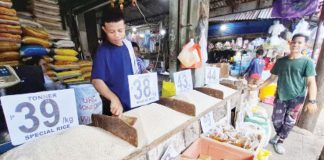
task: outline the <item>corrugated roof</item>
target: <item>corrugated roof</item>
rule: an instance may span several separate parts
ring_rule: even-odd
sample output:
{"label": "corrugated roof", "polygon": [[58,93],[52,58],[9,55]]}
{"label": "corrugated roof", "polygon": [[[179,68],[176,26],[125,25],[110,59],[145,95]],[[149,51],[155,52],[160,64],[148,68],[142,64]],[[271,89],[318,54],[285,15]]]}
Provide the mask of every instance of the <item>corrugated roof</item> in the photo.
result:
{"label": "corrugated roof", "polygon": [[248,20],[265,19],[271,19],[274,17],[271,17],[272,9],[273,8],[267,8],[263,9],[244,12],[240,13],[232,14],[221,16],[214,17],[209,19],[209,22],[216,22],[233,21]]}

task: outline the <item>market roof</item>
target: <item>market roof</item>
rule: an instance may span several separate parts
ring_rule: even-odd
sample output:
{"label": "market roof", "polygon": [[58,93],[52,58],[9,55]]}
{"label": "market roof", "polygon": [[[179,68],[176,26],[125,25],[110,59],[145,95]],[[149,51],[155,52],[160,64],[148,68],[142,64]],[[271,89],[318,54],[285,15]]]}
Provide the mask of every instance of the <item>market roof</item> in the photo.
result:
{"label": "market roof", "polygon": [[272,8],[264,8],[266,9],[262,9],[250,11],[239,13],[231,14],[222,16],[214,17],[209,19],[209,22],[218,22],[231,21],[248,20],[266,19],[272,19],[273,17],[271,16]]}
{"label": "market roof", "polygon": [[229,6],[234,7],[238,6],[239,4],[249,2],[254,1],[256,0],[210,0],[210,9],[213,10],[215,9]]}
{"label": "market roof", "polygon": [[[90,10],[97,9],[105,5],[109,5],[107,0],[60,0],[61,7],[63,11],[64,12],[71,11],[76,15],[79,13],[86,12]],[[169,0],[138,0],[137,2],[139,7],[147,19],[153,18],[156,17],[163,15],[168,14],[169,10]],[[132,6],[130,0],[128,0],[124,3],[125,7],[124,12],[126,21],[128,22],[132,22],[136,21],[143,20],[143,17],[138,10],[137,7]]]}

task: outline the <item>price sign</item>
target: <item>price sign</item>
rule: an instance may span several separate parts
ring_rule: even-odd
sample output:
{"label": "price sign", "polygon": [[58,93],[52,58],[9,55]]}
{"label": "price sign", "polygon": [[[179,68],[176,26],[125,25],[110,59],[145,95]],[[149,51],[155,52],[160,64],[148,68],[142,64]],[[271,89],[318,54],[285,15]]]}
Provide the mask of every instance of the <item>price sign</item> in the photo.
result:
{"label": "price sign", "polygon": [[180,154],[177,152],[176,151],[172,145],[170,145],[165,152],[161,158],[161,160],[176,160],[178,155]]}
{"label": "price sign", "polygon": [[191,71],[190,70],[186,70],[184,71],[176,72],[173,74],[176,91],[176,94],[178,94],[182,92],[193,90],[193,86],[192,79]]}
{"label": "price sign", "polygon": [[205,69],[205,84],[219,84],[220,74],[220,68],[216,67],[214,67],[206,66]]}
{"label": "price sign", "polygon": [[52,134],[56,132],[60,132],[66,129],[70,128],[79,124],[78,120],[74,90],[72,89],[65,90],[40,92],[28,94],[14,95],[1,97],[1,102],[5,116],[9,132],[11,139],[13,145],[18,145],[35,139],[47,135]]}
{"label": "price sign", "polygon": [[158,87],[157,73],[147,73],[145,74],[129,75],[128,78],[130,94],[131,107],[133,108],[139,106],[154,102],[158,100],[159,100]]}
{"label": "price sign", "polygon": [[208,133],[211,129],[215,127],[215,122],[213,114],[213,112],[209,112],[209,113],[200,118],[200,122],[202,127],[203,133]]}

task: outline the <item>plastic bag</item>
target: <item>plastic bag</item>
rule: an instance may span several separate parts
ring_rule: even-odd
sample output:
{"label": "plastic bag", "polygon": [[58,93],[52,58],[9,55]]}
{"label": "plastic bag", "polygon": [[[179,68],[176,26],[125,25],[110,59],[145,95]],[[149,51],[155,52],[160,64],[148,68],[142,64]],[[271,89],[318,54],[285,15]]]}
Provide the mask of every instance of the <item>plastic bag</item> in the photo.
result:
{"label": "plastic bag", "polygon": [[262,149],[260,149],[257,155],[257,156],[256,160],[268,160],[268,159],[271,154],[272,153],[268,150]]}
{"label": "plastic bag", "polygon": [[306,36],[310,36],[311,32],[309,28],[309,23],[303,19],[302,18],[296,26],[295,30],[293,31],[293,35],[297,34],[301,34],[299,33],[306,35]]}
{"label": "plastic bag", "polygon": [[207,39],[205,35],[205,31],[204,29],[201,31],[201,35],[200,39],[199,44],[201,47],[201,52],[202,62],[206,63],[208,59],[207,43]]}
{"label": "plastic bag", "polygon": [[175,96],[176,92],[175,88],[175,84],[173,82],[163,81],[162,84],[162,97],[170,97]]}
{"label": "plastic bag", "polygon": [[83,85],[71,86],[71,88],[74,88],[76,98],[78,115],[79,120],[80,124],[90,124],[91,122],[91,115],[94,114],[102,114],[102,101],[99,95],[99,94],[93,86],[89,84],[87,84]]}
{"label": "plastic bag", "polygon": [[189,43],[184,46],[178,57],[178,58],[181,63],[181,68],[198,68],[201,64],[202,63],[200,47],[199,44],[195,44],[192,39]]}

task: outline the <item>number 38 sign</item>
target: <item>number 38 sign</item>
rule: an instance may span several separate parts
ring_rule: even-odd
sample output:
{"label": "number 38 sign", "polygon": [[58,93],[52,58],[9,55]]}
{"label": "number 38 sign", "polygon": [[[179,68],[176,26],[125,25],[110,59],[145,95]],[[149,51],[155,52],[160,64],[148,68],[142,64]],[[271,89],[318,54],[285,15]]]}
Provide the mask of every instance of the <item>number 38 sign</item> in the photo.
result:
{"label": "number 38 sign", "polygon": [[146,74],[129,75],[128,78],[129,85],[130,97],[131,106],[132,108],[150,103],[159,100],[158,87],[157,81],[158,82],[156,73],[148,73]]}
{"label": "number 38 sign", "polygon": [[5,116],[9,132],[11,139],[13,145],[18,145],[23,143],[43,136],[62,131],[78,124],[78,120],[76,106],[75,95],[73,89],[69,89],[65,90],[55,91],[40,92],[28,94],[14,95],[1,97],[1,102]]}

